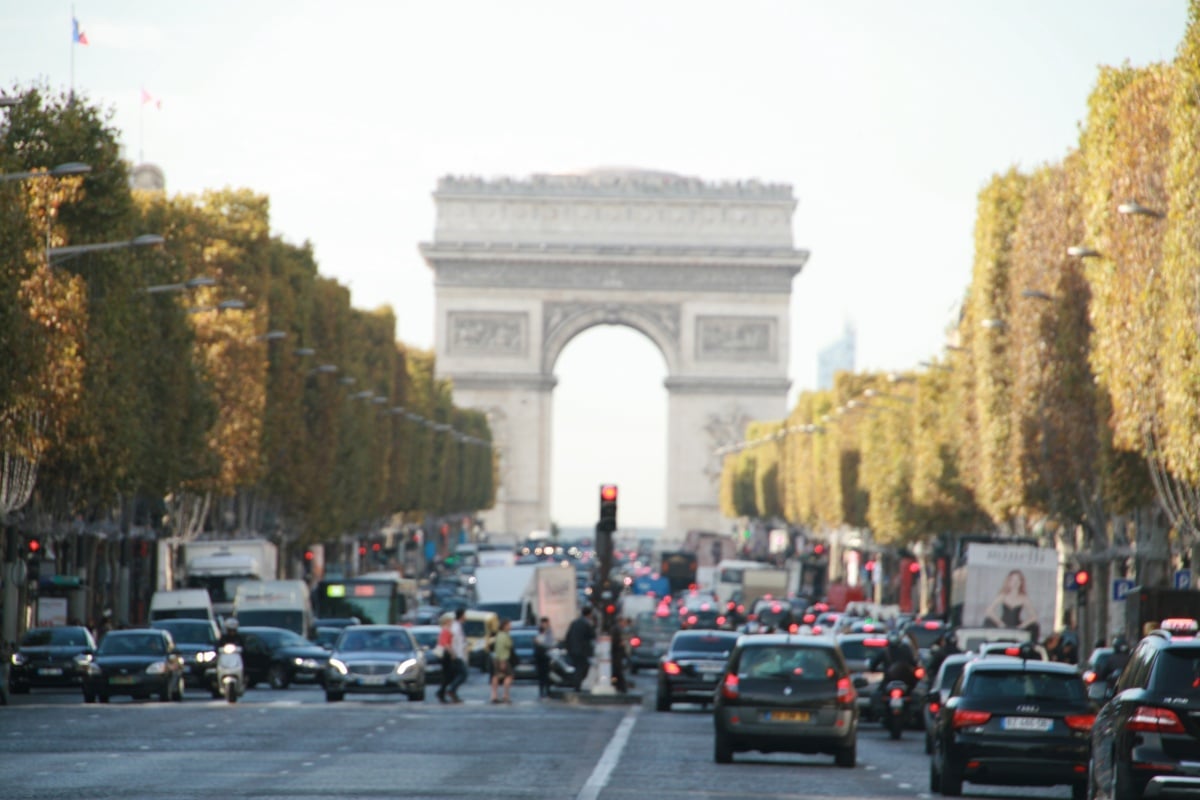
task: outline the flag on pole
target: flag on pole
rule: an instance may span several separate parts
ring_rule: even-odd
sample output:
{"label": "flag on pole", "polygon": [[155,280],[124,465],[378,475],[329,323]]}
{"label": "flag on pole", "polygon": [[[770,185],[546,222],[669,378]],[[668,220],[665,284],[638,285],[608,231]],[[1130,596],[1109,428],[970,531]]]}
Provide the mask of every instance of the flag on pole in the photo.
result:
{"label": "flag on pole", "polygon": [[141,91],[141,102],[143,106],[148,103],[153,103],[158,110],[161,110],[162,106],[161,98],[158,98],[152,95],[143,87]]}
{"label": "flag on pole", "polygon": [[89,44],[86,34],[81,30],[77,19],[73,17],[72,20],[72,34],[74,43],[85,45],[85,46]]}

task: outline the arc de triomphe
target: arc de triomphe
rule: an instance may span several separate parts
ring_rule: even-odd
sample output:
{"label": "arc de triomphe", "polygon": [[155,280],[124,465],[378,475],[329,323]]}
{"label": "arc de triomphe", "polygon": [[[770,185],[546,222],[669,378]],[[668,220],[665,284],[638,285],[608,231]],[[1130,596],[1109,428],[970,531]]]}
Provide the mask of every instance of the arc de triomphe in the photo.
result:
{"label": "arc de triomphe", "polygon": [[623,170],[598,170],[590,173],[493,180],[452,177],[441,179],[434,194],[437,216],[434,240],[420,249],[435,274],[435,345],[438,376],[452,380],[455,405],[488,411],[499,460],[497,506],[483,515],[488,529],[522,534],[549,528],[552,409],[555,360],[573,337],[598,324],[619,324],[639,330],[660,348],[668,369],[667,541],[680,538],[689,529],[726,530],[718,508],[719,446],[742,440],[746,422],[785,416],[791,283],[809,254],[793,247],[792,216],[796,205],[790,186],[749,181],[713,183],[667,173]]}

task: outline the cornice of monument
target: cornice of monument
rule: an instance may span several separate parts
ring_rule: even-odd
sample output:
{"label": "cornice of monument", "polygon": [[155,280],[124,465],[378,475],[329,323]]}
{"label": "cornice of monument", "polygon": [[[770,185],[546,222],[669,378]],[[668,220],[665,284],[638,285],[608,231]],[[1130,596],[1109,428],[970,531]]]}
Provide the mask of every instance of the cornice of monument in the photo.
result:
{"label": "cornice of monument", "polygon": [[529,373],[531,374],[497,373],[470,371],[457,372],[450,370],[445,372],[440,372],[439,377],[449,379],[455,388],[466,390],[498,390],[503,391],[517,389],[540,391],[550,391],[557,385],[558,379],[552,374]]}
{"label": "cornice of monument", "polygon": [[774,395],[787,393],[791,385],[791,380],[784,378],[762,378],[731,376],[671,376],[664,380],[664,386],[669,392],[687,394],[722,394],[739,395],[761,394]]}
{"label": "cornice of monument", "polygon": [[794,248],[648,245],[613,245],[501,242],[437,242],[419,244],[419,250],[428,264],[435,269],[445,265],[463,265],[472,263],[505,264],[581,263],[607,266],[620,265],[650,266],[679,264],[719,266],[723,268],[751,267],[789,269],[793,275],[801,271],[809,256],[809,251]]}
{"label": "cornice of monument", "polygon": [[636,197],[756,200],[795,203],[791,185],[748,180],[708,182],[699,178],[652,170],[614,168],[593,170],[574,174],[535,174],[526,178],[502,177],[488,179],[477,176],[445,176],[439,179],[435,196],[589,197]]}

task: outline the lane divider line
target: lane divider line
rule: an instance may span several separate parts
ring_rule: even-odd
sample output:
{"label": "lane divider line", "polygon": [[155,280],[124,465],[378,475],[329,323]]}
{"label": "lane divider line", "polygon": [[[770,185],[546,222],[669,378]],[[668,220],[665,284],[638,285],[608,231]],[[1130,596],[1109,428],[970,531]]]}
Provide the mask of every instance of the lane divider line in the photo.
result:
{"label": "lane divider line", "polygon": [[617,728],[593,771],[577,796],[575,800],[597,800],[602,789],[606,786],[611,774],[619,762],[622,753],[632,733],[641,706],[634,705],[626,714]]}

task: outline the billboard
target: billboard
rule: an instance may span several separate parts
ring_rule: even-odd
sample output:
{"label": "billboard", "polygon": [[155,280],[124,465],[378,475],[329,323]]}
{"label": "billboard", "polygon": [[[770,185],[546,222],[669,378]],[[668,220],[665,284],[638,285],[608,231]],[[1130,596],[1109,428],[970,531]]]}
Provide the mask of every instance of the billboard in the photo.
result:
{"label": "billboard", "polygon": [[1054,631],[1058,573],[1058,554],[1054,549],[1015,545],[972,543],[967,549],[962,626],[972,627],[1021,628],[1031,631],[1035,639],[1040,640]]}

